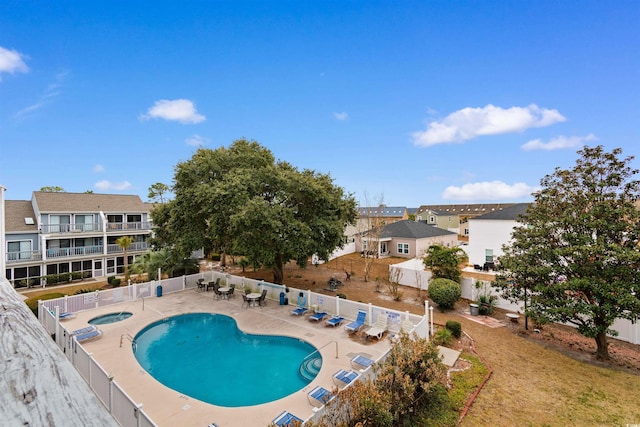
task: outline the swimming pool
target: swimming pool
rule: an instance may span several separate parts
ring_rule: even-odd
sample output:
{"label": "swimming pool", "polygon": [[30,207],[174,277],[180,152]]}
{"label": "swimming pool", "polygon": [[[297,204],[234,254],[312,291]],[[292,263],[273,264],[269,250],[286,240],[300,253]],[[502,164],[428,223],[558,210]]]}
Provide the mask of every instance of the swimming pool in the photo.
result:
{"label": "swimming pool", "polygon": [[247,334],[239,330],[234,319],[224,315],[205,313],[192,313],[171,317],[154,323],[146,327],[136,335],[133,346],[136,359],[147,372],[164,385],[184,394],[211,404],[228,407],[250,406],[273,401],[300,390],[310,382],[309,375],[305,379],[299,372],[301,365],[308,364],[309,356],[317,357],[321,364],[321,356],[311,344],[296,338],[272,335],[257,335]]}
{"label": "swimming pool", "polygon": [[89,320],[88,323],[94,325],[101,325],[118,322],[127,319],[132,316],[132,313],[123,311],[119,313],[111,313],[95,317]]}

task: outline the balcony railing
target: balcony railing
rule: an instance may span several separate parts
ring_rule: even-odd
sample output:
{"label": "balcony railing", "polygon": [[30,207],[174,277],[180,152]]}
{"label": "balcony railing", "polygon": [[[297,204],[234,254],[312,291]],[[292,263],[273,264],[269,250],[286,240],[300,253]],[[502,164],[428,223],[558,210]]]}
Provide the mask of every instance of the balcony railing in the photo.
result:
{"label": "balcony railing", "polygon": [[21,252],[8,252],[6,255],[6,260],[7,264],[35,261],[39,261],[43,258],[40,251],[23,251]]}
{"label": "balcony railing", "polygon": [[[54,259],[89,256],[99,254],[103,254],[104,248],[103,244],[102,245],[91,246],[64,248],[51,248],[46,250],[46,255],[47,259]],[[23,251],[21,252],[7,252],[6,259],[7,264],[14,264],[26,262],[42,261],[42,253],[38,251]],[[150,248],[147,242],[135,242],[127,249],[128,253],[141,251],[145,251]],[[116,244],[109,244],[107,247],[107,254],[120,254],[124,252],[122,248]]]}
{"label": "balcony railing", "polygon": [[125,222],[123,223],[108,223],[106,228],[108,232],[115,231],[141,230],[151,230],[151,222]]}
{"label": "balcony railing", "polygon": [[[126,251],[129,253],[139,251],[146,251],[149,247],[147,242],[133,242]],[[124,253],[123,248],[116,244],[108,244],[107,247],[107,254],[115,254]]]}
{"label": "balcony railing", "polygon": [[102,231],[102,223],[86,223],[82,224],[42,224],[42,233],[70,233],[93,232],[98,232]]}
{"label": "balcony railing", "polygon": [[[92,223],[86,224],[42,224],[41,231],[48,234],[59,233],[103,232],[102,223]],[[139,230],[152,230],[151,222],[145,221],[147,222],[134,222],[112,223],[107,223],[106,228],[106,232],[132,231]]]}
{"label": "balcony railing", "polygon": [[47,249],[47,259],[59,258],[72,257],[76,257],[99,254],[103,254],[103,247],[101,244],[96,246],[89,246],[79,247],[63,248]]}

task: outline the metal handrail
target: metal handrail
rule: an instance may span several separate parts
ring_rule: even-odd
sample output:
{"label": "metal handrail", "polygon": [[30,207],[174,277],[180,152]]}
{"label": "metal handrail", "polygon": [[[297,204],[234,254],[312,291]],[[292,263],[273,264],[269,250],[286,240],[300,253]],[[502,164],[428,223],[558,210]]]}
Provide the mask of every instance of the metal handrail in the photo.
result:
{"label": "metal handrail", "polygon": [[338,341],[337,343],[336,339],[325,344],[319,348],[315,350],[303,358],[301,364],[305,362],[309,357],[316,353],[319,353],[321,349],[322,349],[332,343],[335,343],[336,354],[336,358],[338,358]]}

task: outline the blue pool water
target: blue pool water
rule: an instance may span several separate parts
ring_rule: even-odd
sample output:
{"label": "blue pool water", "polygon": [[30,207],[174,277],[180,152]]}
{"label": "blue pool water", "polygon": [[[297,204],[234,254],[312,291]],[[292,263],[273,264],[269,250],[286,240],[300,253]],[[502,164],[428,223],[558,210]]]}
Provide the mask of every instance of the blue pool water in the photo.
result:
{"label": "blue pool water", "polygon": [[[193,313],[176,316],[151,324],[138,333],[134,341],[135,357],[144,369],[162,384],[188,396],[219,406],[234,407],[254,405],[276,400],[299,390],[310,382],[308,371],[305,379],[299,372],[300,366],[306,357],[317,349],[305,341],[289,337],[269,335],[250,335],[239,330],[234,319],[223,315],[204,313]],[[311,357],[319,356],[317,352]]]}
{"label": "blue pool water", "polygon": [[132,312],[122,312],[120,313],[112,313],[99,316],[91,319],[87,323],[94,325],[100,325],[118,322],[127,319],[132,316]]}

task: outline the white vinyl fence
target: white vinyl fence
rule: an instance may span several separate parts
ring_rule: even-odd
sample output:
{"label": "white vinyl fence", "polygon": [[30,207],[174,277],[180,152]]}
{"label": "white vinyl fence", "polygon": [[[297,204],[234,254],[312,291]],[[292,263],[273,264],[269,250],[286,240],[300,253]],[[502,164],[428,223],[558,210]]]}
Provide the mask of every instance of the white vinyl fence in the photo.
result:
{"label": "white vinyl fence", "polygon": [[[234,284],[239,291],[250,289],[257,292],[266,289],[268,299],[279,302],[286,298],[290,305],[303,305],[320,309],[350,319],[356,319],[359,310],[367,311],[366,324],[373,325],[378,316],[386,314],[389,318],[389,331],[396,334],[400,329],[400,324],[403,319],[410,320],[415,326],[414,331],[419,337],[428,338],[433,327],[432,317],[430,322],[430,308],[425,305],[425,315],[421,316],[340,298],[270,283],[265,281],[240,277],[215,271],[209,271],[192,275],[154,281],[76,295],[39,302],[39,320],[61,349],[105,406],[123,427],[151,427],[156,425],[143,411],[142,406],[129,397],[116,382],[71,335],[58,320],[59,313],[72,313],[139,299],[158,297],[162,295],[197,288],[199,278],[210,283],[220,278],[221,284],[229,285]],[[386,352],[381,358],[386,358]]]}
{"label": "white vinyl fence", "polygon": [[[524,312],[524,302],[513,303],[501,297],[499,289],[491,286],[491,281],[478,280],[474,278],[463,278],[461,282],[462,294],[462,298],[472,301],[477,301],[478,297],[483,294],[496,296],[496,307],[509,311],[518,312]],[[431,277],[431,273],[425,270],[421,259],[418,258],[402,263],[389,266],[390,274],[399,278],[399,284],[428,291],[428,284]],[[613,324],[611,329],[617,331],[618,335],[614,338],[634,344],[640,344],[640,323],[634,323],[625,319],[617,319]],[[567,323],[568,326],[576,326]]]}

